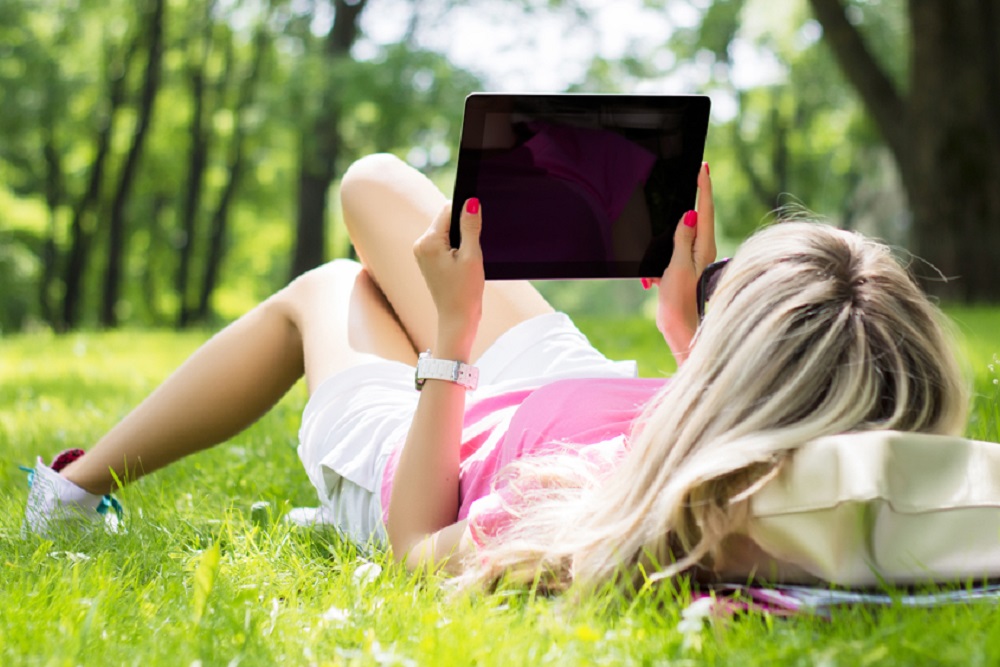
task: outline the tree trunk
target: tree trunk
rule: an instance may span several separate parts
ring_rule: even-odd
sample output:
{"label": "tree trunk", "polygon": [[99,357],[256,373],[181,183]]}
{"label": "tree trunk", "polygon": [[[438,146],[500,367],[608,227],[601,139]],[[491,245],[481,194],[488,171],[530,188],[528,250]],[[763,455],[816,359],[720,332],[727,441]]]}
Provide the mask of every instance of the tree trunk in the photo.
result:
{"label": "tree trunk", "polygon": [[934,290],[945,297],[967,301],[1000,301],[1000,275],[996,268],[996,254],[1000,248],[1000,120],[1000,53],[997,46],[998,14],[994,0],[910,0],[912,48],[908,121],[912,144],[910,159],[902,171],[913,213],[914,251],[951,280]]}
{"label": "tree trunk", "polygon": [[109,234],[107,260],[103,286],[103,295],[100,314],[100,325],[114,328],[118,324],[117,307],[120,293],[122,269],[126,253],[126,208],[145,143],[155,100],[159,87],[163,46],[162,42],[165,4],[167,0],[152,0],[152,8],[149,19],[149,52],[131,145],[122,168],[109,217]]}
{"label": "tree trunk", "polygon": [[851,82],[874,119],[899,166],[912,213],[911,244],[916,255],[931,264],[935,269],[918,269],[928,290],[942,297],[967,301],[1000,301],[1000,284],[995,267],[995,254],[1000,245],[1000,128],[996,123],[1000,97],[1000,11],[993,0],[910,0],[908,5],[911,31],[909,89],[902,98],[864,44],[856,28],[847,20],[841,0],[809,0],[846,78]]}
{"label": "tree trunk", "polygon": [[42,272],[39,283],[39,300],[41,316],[49,325],[59,327],[53,302],[53,285],[56,277],[58,256],[56,239],[58,224],[58,210],[62,203],[63,185],[63,171],[60,151],[56,143],[53,113],[50,100],[46,105],[45,134],[43,152],[46,166],[45,197],[48,210],[49,224],[42,251]]}
{"label": "tree trunk", "polygon": [[241,84],[236,106],[234,132],[231,140],[228,179],[222,191],[210,225],[209,245],[198,302],[192,319],[199,321],[207,320],[211,307],[211,298],[217,285],[219,272],[222,264],[231,206],[245,169],[246,113],[253,101],[264,55],[270,42],[265,20],[257,29],[254,42],[255,51],[253,61],[249,71]]}
{"label": "tree trunk", "polygon": [[124,102],[127,65],[137,51],[140,40],[137,36],[131,41],[120,62],[116,63],[109,53],[107,68],[109,72],[107,109],[100,122],[96,141],[95,156],[90,168],[86,189],[74,207],[70,228],[71,242],[64,275],[64,289],[60,330],[74,329],[79,323],[82,288],[90,253],[92,230],[88,228],[88,215],[94,204],[98,201],[103,180],[104,170],[110,149],[117,112]]}
{"label": "tree trunk", "polygon": [[[293,278],[323,263],[325,258],[328,191],[333,180],[340,149],[338,91],[334,89],[333,82],[329,79],[322,84],[322,102],[319,115],[311,125],[306,127],[300,140],[300,148],[295,243],[290,273]],[[332,69],[340,59],[349,58],[350,49],[358,35],[358,19],[368,0],[335,0],[335,17],[333,25],[325,39],[324,56]]]}
{"label": "tree trunk", "polygon": [[206,2],[197,60],[189,67],[189,81],[192,105],[192,113],[189,128],[189,145],[187,175],[182,204],[179,211],[182,234],[179,250],[179,260],[175,282],[178,303],[177,326],[182,329],[189,324],[192,314],[188,295],[192,260],[196,248],[197,222],[209,149],[210,135],[206,126],[205,98],[206,94],[206,68],[212,41],[212,20],[211,13],[214,3]]}
{"label": "tree trunk", "polygon": [[165,271],[163,253],[155,250],[166,246],[168,233],[164,215],[171,203],[171,198],[166,192],[155,192],[151,197],[150,217],[148,228],[148,239],[149,255],[141,273],[140,284],[142,299],[151,322],[155,326],[162,326],[168,318],[160,311],[159,284],[160,277]]}

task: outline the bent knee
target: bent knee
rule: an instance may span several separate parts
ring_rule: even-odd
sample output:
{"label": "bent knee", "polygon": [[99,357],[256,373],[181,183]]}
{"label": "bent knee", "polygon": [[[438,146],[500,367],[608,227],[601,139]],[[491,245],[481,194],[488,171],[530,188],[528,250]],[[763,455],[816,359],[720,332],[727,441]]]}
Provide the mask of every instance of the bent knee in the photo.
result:
{"label": "bent knee", "polygon": [[349,259],[335,259],[312,269],[298,276],[271,298],[279,305],[288,308],[290,312],[300,312],[303,308],[322,307],[324,300],[333,298],[333,295],[342,290],[350,290],[359,275],[364,269],[360,263]]}
{"label": "bent knee", "polygon": [[410,169],[409,165],[395,155],[388,153],[378,153],[365,156],[353,162],[345,172],[341,179],[340,188],[340,194],[342,202],[348,202],[357,195],[364,196],[372,188],[388,182],[397,177],[401,170]]}

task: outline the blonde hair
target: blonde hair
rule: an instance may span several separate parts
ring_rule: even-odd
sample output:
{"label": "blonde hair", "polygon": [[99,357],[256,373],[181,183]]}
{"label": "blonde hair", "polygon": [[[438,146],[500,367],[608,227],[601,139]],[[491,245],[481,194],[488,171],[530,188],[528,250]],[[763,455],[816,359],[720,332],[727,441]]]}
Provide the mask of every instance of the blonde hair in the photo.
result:
{"label": "blonde hair", "polygon": [[606,478],[570,455],[517,462],[508,473],[510,511],[517,517],[512,526],[478,550],[459,583],[490,586],[505,575],[552,592],[574,585],[590,588],[606,583],[633,585],[647,576],[670,577],[696,565],[710,568],[721,556],[722,539],[739,530],[746,518],[747,497],[775,474],[782,461],[801,445],[817,437],[851,431],[882,429],[958,435],[965,425],[969,391],[942,316],[884,245],[861,235],[816,223],[786,222],[763,229],[743,244],[725,270],[686,362],[644,410],[631,435],[629,454]]}

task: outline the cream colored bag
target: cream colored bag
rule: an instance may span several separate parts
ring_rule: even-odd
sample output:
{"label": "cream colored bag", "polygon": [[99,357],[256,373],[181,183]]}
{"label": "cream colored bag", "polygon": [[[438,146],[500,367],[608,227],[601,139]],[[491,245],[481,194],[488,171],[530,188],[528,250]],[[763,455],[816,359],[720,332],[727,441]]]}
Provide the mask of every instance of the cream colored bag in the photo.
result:
{"label": "cream colored bag", "polygon": [[749,537],[770,555],[827,581],[846,586],[939,582],[1000,577],[1000,444],[953,437],[885,431],[828,436],[801,447],[776,476],[751,498]]}

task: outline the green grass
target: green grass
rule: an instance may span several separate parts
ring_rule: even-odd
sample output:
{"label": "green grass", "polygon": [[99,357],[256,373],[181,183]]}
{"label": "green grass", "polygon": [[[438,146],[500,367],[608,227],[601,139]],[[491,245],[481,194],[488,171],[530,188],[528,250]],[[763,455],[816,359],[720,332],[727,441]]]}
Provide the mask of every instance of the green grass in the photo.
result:
{"label": "green grass", "polygon": [[974,392],[968,431],[970,437],[989,441],[1000,442],[1000,309],[955,307],[946,310],[954,322],[970,374],[974,379]]}
{"label": "green grass", "polygon": [[[581,600],[541,599],[522,594],[450,597],[436,578],[415,579],[377,554],[365,554],[330,535],[292,531],[278,523],[256,526],[248,512],[255,501],[269,501],[277,514],[292,506],[313,504],[313,493],[293,450],[305,390],[298,386],[260,423],[225,445],[189,458],[118,493],[127,510],[128,532],[121,536],[92,535],[59,544],[19,534],[27,484],[16,466],[73,446],[88,446],[143,397],[206,337],[198,333],[123,332],[56,337],[39,335],[0,339],[0,447],[6,463],[0,470],[0,665],[135,665],[399,664],[430,665],[639,664],[823,664],[828,665],[995,664],[1000,662],[1000,614],[992,604],[925,611],[844,609],[828,621],[806,617],[780,619],[757,613],[711,623],[695,640],[686,640],[676,629],[687,593],[663,588],[648,590],[630,602],[610,593]],[[999,441],[1000,393],[997,389],[1000,310],[951,310],[963,333],[978,396],[970,425],[970,436]],[[581,320],[581,328],[614,357],[638,356],[645,376],[670,371],[673,363],[649,322]],[[367,583],[354,574],[369,561],[382,566],[382,573]]]}

